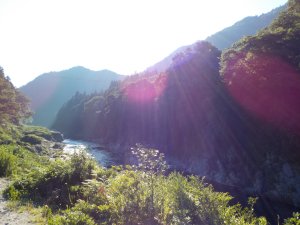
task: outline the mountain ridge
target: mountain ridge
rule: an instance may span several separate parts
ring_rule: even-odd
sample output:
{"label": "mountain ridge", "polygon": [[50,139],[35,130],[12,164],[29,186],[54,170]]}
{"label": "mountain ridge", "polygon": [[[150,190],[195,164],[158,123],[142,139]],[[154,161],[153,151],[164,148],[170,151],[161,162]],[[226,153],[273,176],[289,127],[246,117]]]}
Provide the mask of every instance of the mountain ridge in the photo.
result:
{"label": "mountain ridge", "polygon": [[[136,142],[159,150],[181,162],[180,170],[206,177],[211,180],[226,185],[237,186],[250,195],[261,196],[265,199],[274,199],[300,208],[300,174],[299,165],[300,109],[299,105],[300,93],[299,65],[300,47],[300,2],[290,0],[288,6],[271,25],[252,36],[243,38],[223,53],[208,42],[203,41],[195,44],[192,49],[186,49],[174,58],[170,67],[161,73],[138,74],[116,84],[102,94],[75,96],[60,110],[54,127],[71,138],[88,139],[97,139],[101,144],[106,144],[112,149],[116,149],[126,165],[130,149]],[[277,215],[282,213],[277,207],[272,208]],[[273,224],[277,223],[274,217]]]}
{"label": "mountain ridge", "polygon": [[55,72],[50,72],[42,74],[30,82],[18,89],[27,96],[31,101],[31,108],[35,113],[33,116],[33,124],[37,125],[41,125],[49,127],[51,126],[58,110],[62,105],[65,102],[73,95],[77,92],[84,92],[89,93],[102,91],[109,87],[111,81],[117,80],[121,80],[123,76],[109,70],[94,71],[81,66],[77,66],[66,70]]}
{"label": "mountain ridge", "polygon": [[[228,48],[234,43],[244,36],[253,35],[261,29],[262,29],[271,23],[273,19],[275,19],[279,14],[282,11],[287,7],[287,4],[276,8],[267,13],[262,14],[258,16],[251,16],[247,17],[220,31],[212,35],[207,37],[205,40],[209,42],[221,50]],[[162,72],[168,68],[172,63],[173,58],[179,53],[189,48],[193,48],[193,44],[179,47],[169,55],[153,65],[147,68],[145,72]]]}

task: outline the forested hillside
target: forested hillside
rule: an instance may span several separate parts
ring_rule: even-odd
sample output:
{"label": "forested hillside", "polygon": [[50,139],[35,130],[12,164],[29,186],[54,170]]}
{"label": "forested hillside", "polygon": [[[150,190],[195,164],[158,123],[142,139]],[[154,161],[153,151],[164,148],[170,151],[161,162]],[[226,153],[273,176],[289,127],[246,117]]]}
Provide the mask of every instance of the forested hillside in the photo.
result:
{"label": "forested hillside", "polygon": [[15,123],[15,124],[19,122],[21,118],[27,117],[30,116],[30,111],[28,107],[28,102],[29,102],[19,91],[15,89],[13,85],[10,81],[9,78],[4,75],[4,72],[2,67],[0,67],[0,120],[1,124],[4,124],[8,122]]}
{"label": "forested hillside", "polygon": [[60,107],[77,92],[89,93],[102,91],[108,88],[111,81],[120,80],[122,76],[113,72],[108,70],[94,71],[81,67],[75,67],[64,71],[47,73],[39,76],[34,80],[19,89],[28,97],[31,103],[30,107],[34,112],[32,124],[50,127],[51,126]]}
{"label": "forested hillside", "polygon": [[[3,196],[0,200],[0,221],[15,208],[30,209],[36,217],[34,221],[41,224],[58,225],[76,224],[173,225],[191,224],[200,225],[256,225],[279,224],[290,225],[299,224],[300,214],[292,212],[300,209],[300,28],[300,1],[289,0],[288,6],[272,24],[255,35],[244,38],[223,52],[208,42],[201,41],[179,53],[173,59],[172,64],[163,73],[147,72],[128,77],[121,81],[113,81],[107,90],[99,92],[74,93],[72,98],[61,107],[52,127],[64,133],[66,137],[100,142],[109,151],[117,153],[123,164],[105,169],[84,151],[79,151],[69,155],[63,151],[62,136],[59,132],[23,124],[31,114],[28,101],[12,84],[0,68],[0,186]],[[63,84],[71,88],[84,83],[80,80],[73,83],[53,74],[46,74],[35,80],[50,90],[36,89],[35,95],[42,99],[39,103],[45,102]],[[216,192],[222,186],[251,197],[240,204],[227,193]],[[74,79],[83,77],[74,75],[74,70],[84,72],[85,68],[74,68],[64,72]],[[48,76],[56,77],[54,83],[49,82],[47,86]],[[93,85],[98,86],[98,81],[94,80]],[[7,185],[5,189],[2,184],[3,180]],[[63,93],[63,98],[71,93]],[[9,205],[2,206],[10,200]]]}
{"label": "forested hillside", "polygon": [[299,152],[300,146],[299,119],[300,112],[299,105],[300,93],[299,77],[300,31],[299,1],[289,1],[289,6],[271,25],[254,36],[245,38],[223,53],[207,42],[200,42],[175,57],[172,65],[163,73],[140,74],[128,78],[121,82],[116,82],[103,94],[75,95],[59,112],[53,127],[65,133],[66,137],[97,140],[101,143],[122,146],[122,152],[126,152],[130,146],[137,142],[160,149],[170,157],[177,159],[176,167],[201,175],[220,183],[242,187],[245,192],[258,194],[300,207]]}
{"label": "forested hillside", "polygon": [[[207,185],[200,177],[194,176],[185,177],[179,173],[173,172],[166,174],[168,167],[162,154],[158,150],[145,148],[139,144],[131,149],[137,161],[137,165],[116,166],[106,169],[96,163],[90,156],[83,152],[67,155],[63,153],[60,134],[41,127],[24,126],[18,123],[28,116],[28,104],[4,75],[1,69],[0,83],[1,110],[0,175],[0,188],[1,192],[0,205],[0,222],[7,224],[47,224],[51,225],[84,224],[88,225],[105,224],[109,225],[113,224],[136,225],[140,224],[151,225],[160,224],[164,225],[199,224],[228,224],[245,225],[250,224],[267,225],[267,220],[263,217],[256,217],[253,210],[256,199],[250,197],[248,206],[243,208],[238,204],[230,204],[232,197],[226,193],[215,192],[211,185]],[[298,214],[294,214],[292,218],[285,220],[285,224],[289,225],[290,221],[297,220]]]}
{"label": "forested hillside", "polygon": [[289,1],[289,10],[279,16],[271,25],[254,36],[247,37],[236,43],[233,48],[226,51],[222,57],[222,75],[227,89],[237,102],[244,108],[259,119],[283,130],[299,134],[300,132],[300,104],[300,81],[299,77],[300,63],[300,6],[299,1]]}
{"label": "forested hillside", "polygon": [[235,24],[216,33],[206,38],[206,40],[218,48],[218,49],[223,50],[230,47],[236,42],[243,37],[247,36],[254,35],[260,30],[266,27],[271,24],[273,20],[277,18],[282,11],[288,6],[286,5],[279,7],[267,13],[257,16],[250,16],[245,18],[240,21],[236,22]]}
{"label": "forested hillside", "polygon": [[[237,22],[231,26],[224,29],[204,39],[209,42],[216,47],[221,50],[231,47],[234,43],[243,37],[251,35],[255,35],[258,31],[268,26],[286,7],[286,5],[274,9],[267,13],[257,16],[250,16],[243,19]],[[172,60],[175,55],[189,48],[193,48],[193,44],[188,46],[183,46],[179,48],[172,53],[168,56],[159,62],[152,66],[147,69],[148,72],[163,72],[172,64]]]}

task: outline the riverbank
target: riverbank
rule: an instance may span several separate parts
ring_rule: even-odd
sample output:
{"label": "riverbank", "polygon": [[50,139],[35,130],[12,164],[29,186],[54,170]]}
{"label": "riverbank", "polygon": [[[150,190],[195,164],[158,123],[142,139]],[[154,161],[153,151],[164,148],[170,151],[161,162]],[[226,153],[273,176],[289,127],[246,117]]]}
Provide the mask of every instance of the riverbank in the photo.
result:
{"label": "riverbank", "polygon": [[30,213],[25,211],[21,212],[18,212],[14,210],[12,210],[7,206],[8,202],[7,200],[3,198],[2,193],[2,192],[9,184],[9,180],[5,178],[0,178],[0,225],[31,225],[36,224],[30,220],[31,216]]}
{"label": "riverbank", "polygon": [[[286,218],[291,217],[293,212],[300,211],[300,209],[282,200],[278,199],[273,199],[266,195],[247,190],[241,187],[231,185],[218,182],[208,178],[205,178],[205,182],[212,184],[215,190],[219,192],[227,192],[235,198],[231,201],[233,205],[234,204],[240,203],[244,206],[247,206],[247,202],[249,197],[258,197],[257,203],[254,208],[256,214],[262,216],[266,216],[268,220],[273,224],[277,224],[278,220],[282,222]],[[118,161],[118,164],[124,165],[133,163],[131,154],[129,150],[130,148],[129,146],[125,147],[119,144],[111,144],[104,148],[103,145],[91,142],[79,141],[78,140],[79,144],[84,143],[95,147],[94,150],[97,154],[97,147],[101,146],[102,149],[105,148],[112,154],[116,154],[120,158],[115,160],[114,162]],[[185,175],[189,175],[193,174],[200,175],[194,172],[196,171],[192,172],[187,166],[192,164],[184,164],[184,165],[170,156],[166,155],[166,159],[169,165],[171,165],[171,171],[177,171]],[[78,141],[74,141],[75,143]],[[101,151],[100,154],[101,157]]]}
{"label": "riverbank", "polygon": [[84,151],[86,152],[93,158],[102,166],[107,167],[113,165],[115,161],[112,155],[109,151],[105,150],[105,147],[96,143],[92,142],[85,141],[79,140],[65,139],[62,143],[64,144],[63,151],[64,153],[69,154],[79,153],[80,151]]}

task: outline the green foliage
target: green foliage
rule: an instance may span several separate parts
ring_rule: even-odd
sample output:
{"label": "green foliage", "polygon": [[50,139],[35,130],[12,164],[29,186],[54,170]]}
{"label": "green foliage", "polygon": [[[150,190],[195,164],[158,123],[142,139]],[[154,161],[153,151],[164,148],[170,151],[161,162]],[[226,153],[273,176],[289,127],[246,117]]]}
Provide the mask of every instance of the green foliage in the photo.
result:
{"label": "green foliage", "polygon": [[9,176],[13,175],[15,177],[21,177],[29,171],[36,167],[37,169],[45,163],[49,161],[49,160],[44,157],[40,157],[37,155],[31,152],[23,147],[13,144],[9,144],[11,145],[0,145],[0,162],[1,168],[0,172],[5,176]]}
{"label": "green foliage", "polygon": [[4,193],[6,197],[13,201],[19,200],[20,198],[21,193],[17,190],[16,189],[14,186],[9,186],[5,191],[5,193]]}
{"label": "green foliage", "polygon": [[[76,186],[85,180],[91,178],[92,171],[95,166],[95,162],[84,153],[74,154],[68,161],[63,161],[59,159],[55,161],[48,161],[47,165],[40,164],[39,166],[31,169],[29,173],[17,178],[11,186],[20,193],[20,198],[25,198],[44,203],[54,208],[61,207],[66,207],[67,205],[71,205],[76,201],[79,196],[79,192]],[[12,198],[9,192],[9,187],[6,191],[6,195],[10,198]]]}
{"label": "green foliage", "polygon": [[32,126],[26,125],[22,127],[23,129],[23,133],[26,134],[32,134],[42,137],[46,139],[50,139],[51,135],[51,131],[44,127],[36,126]]}
{"label": "green foliage", "polygon": [[0,144],[4,144],[5,145],[10,144],[14,144],[20,139],[22,135],[22,131],[21,126],[13,124],[14,123],[7,122],[3,122],[5,123],[0,124]]}
{"label": "green foliage", "polygon": [[0,144],[9,144],[14,142],[12,141],[14,141],[12,136],[9,132],[8,130],[10,129],[8,127],[4,127],[0,126]]}
{"label": "green foliage", "polygon": [[[132,148],[132,152],[133,156],[135,156],[137,160],[137,165],[134,165],[133,168],[143,173],[137,173],[141,175],[140,179],[144,179],[145,183],[150,191],[150,195],[146,201],[147,205],[149,206],[148,209],[148,213],[150,217],[150,221],[154,217],[155,213],[155,209],[154,205],[155,199],[154,199],[156,194],[155,191],[155,186],[157,185],[156,180],[154,176],[157,175],[162,175],[166,171],[168,167],[166,162],[164,159],[164,155],[163,153],[159,153],[159,150],[155,149],[149,149],[144,147],[140,144],[136,144],[136,148]],[[151,222],[154,223],[154,221]]]}
{"label": "green foliage", "polygon": [[41,144],[44,139],[49,141],[60,142],[63,140],[61,133],[55,131],[51,131],[46,128],[42,127],[35,126],[21,125],[17,125],[10,123],[6,123],[1,125],[0,128],[0,144],[17,144],[25,146],[28,146],[28,144],[34,145],[39,144]]}
{"label": "green foliage", "polygon": [[[98,208],[95,207],[95,201],[88,204],[81,202],[82,210],[97,221],[99,221],[99,206],[102,210],[101,219],[108,224],[208,224],[266,224],[265,218],[256,218],[253,214],[252,204],[249,208],[243,208],[239,205],[230,206],[229,202],[232,198],[228,194],[222,193],[214,192],[211,186],[205,185],[202,180],[197,177],[185,177],[177,173],[172,173],[168,176],[155,175],[155,181],[154,202],[153,206],[154,210],[152,215],[151,198],[151,188],[143,178],[143,172],[128,170],[124,170],[114,177],[112,177],[104,184],[99,184],[99,192],[94,196],[102,195],[102,201],[97,202]],[[102,213],[104,208],[107,213]]]}
{"label": "green foliage", "polygon": [[9,174],[16,178],[22,177],[33,170],[39,170],[39,169],[44,167],[48,164],[49,160],[49,158],[37,155],[34,153],[21,146],[15,145],[16,144],[12,144],[8,145],[0,145],[0,155],[5,155],[4,159],[5,158],[8,158],[13,160],[12,162],[12,166],[8,166],[12,169],[12,173]]}
{"label": "green foliage", "polygon": [[55,216],[48,221],[48,224],[51,225],[96,225],[92,218],[85,214],[80,211],[66,210],[62,216]]}
{"label": "green foliage", "polygon": [[[300,69],[300,43],[300,4],[298,1],[290,0],[287,9],[282,12],[276,20],[269,26],[260,32],[256,35],[246,37],[235,43],[233,47],[226,51],[222,55],[222,72],[224,75],[224,72],[232,60],[235,60],[234,56],[238,55],[242,52],[246,53],[251,52],[249,53],[262,54],[260,53],[275,55],[279,56]],[[245,59],[244,63],[247,63]]]}
{"label": "green foliage", "polygon": [[172,173],[167,176],[163,175],[166,165],[163,155],[154,149],[148,149],[140,145],[136,146],[133,151],[138,161],[138,166],[126,166],[126,170],[121,167],[114,167],[106,169],[100,167],[84,153],[76,154],[68,159],[63,161],[59,159],[50,161],[27,150],[13,145],[5,146],[5,151],[16,159],[14,181],[5,191],[5,196],[12,200],[33,201],[43,206],[43,215],[50,224],[60,225],[65,224],[124,224],[128,225],[149,224],[219,224],[266,224],[264,218],[256,218],[252,212],[253,200],[249,208],[243,208],[239,205],[232,206],[228,203],[232,198],[228,194],[215,192],[211,186],[207,186],[199,177],[193,176],[185,177],[178,173]]}
{"label": "green foliage", "polygon": [[19,123],[21,119],[29,117],[31,115],[28,104],[28,100],[13,86],[8,77],[5,77],[3,69],[0,66],[0,126],[2,126],[7,122]]}
{"label": "green foliage", "polygon": [[284,221],[284,225],[300,225],[300,213],[293,213],[293,216],[292,217],[287,219]]}
{"label": "green foliage", "polygon": [[[49,219],[49,224],[114,224],[135,225],[142,224],[146,225],[163,224],[174,225],[193,224],[202,225],[213,224],[220,225],[224,224],[255,225],[267,225],[265,218],[257,218],[253,213],[253,205],[256,199],[250,199],[249,208],[243,208],[239,205],[230,205],[229,203],[232,197],[225,193],[215,192],[212,187],[205,184],[199,177],[193,176],[186,177],[178,173],[172,173],[167,176],[163,175],[163,171],[157,172],[165,163],[162,156],[155,149],[146,149],[138,144],[134,151],[139,160],[139,169],[127,166],[127,169],[120,170],[120,168],[105,169],[97,167],[92,171],[91,178],[78,185],[75,189],[80,192],[81,197],[77,201],[71,208],[61,211]],[[154,164],[149,161],[153,156],[155,162],[158,158],[159,163]],[[152,183],[148,178],[152,177]],[[140,165],[144,163],[149,166]]]}
{"label": "green foliage", "polygon": [[[218,121],[222,115],[214,116],[218,112],[215,108],[215,93],[222,94],[219,72],[219,59],[221,52],[216,48],[207,42],[201,42],[194,44],[192,49],[188,49],[174,57],[172,66],[163,74],[152,73],[138,74],[128,77],[122,82],[112,84],[108,90],[102,93],[86,94],[75,94],[58,112],[53,128],[62,132],[69,138],[80,139],[97,139],[105,143],[124,143],[129,146],[138,143],[150,143],[159,146],[165,146],[161,151],[172,151],[172,153],[186,155],[183,150],[204,148],[199,138],[203,133],[210,133],[201,124],[223,124]],[[208,115],[213,120],[207,121]],[[169,150],[166,146],[171,146]]]}
{"label": "green foliage", "polygon": [[[138,144],[133,150],[138,161],[138,166],[114,167],[107,169],[97,166],[93,160],[83,153],[79,153],[63,161],[59,159],[52,161],[48,160],[25,149],[14,145],[7,146],[1,146],[0,153],[5,152],[15,158],[14,181],[5,191],[4,195],[12,200],[32,201],[43,205],[43,215],[50,225],[67,225],[72,224],[76,225],[113,224],[136,225],[153,225],[157,224],[166,225],[182,225],[186,224],[205,225],[223,225],[227,224],[238,225],[267,225],[267,220],[262,217],[255,217],[253,209],[256,199],[250,198],[248,207],[243,208],[238,204],[234,205],[230,204],[232,197],[226,193],[215,192],[211,185],[204,184],[203,179],[196,176],[185,176],[175,172],[163,176],[166,166],[163,156],[156,149],[148,149]],[[299,224],[299,214],[295,214],[292,218],[286,220],[284,225]]]}
{"label": "green foliage", "polygon": [[0,177],[7,177],[13,174],[14,170],[15,170],[16,158],[9,149],[4,146],[0,146]]}
{"label": "green foliage", "polygon": [[168,167],[166,162],[164,159],[164,155],[163,153],[159,153],[159,150],[155,149],[151,149],[143,147],[141,144],[136,144],[136,147],[132,148],[131,148],[133,156],[135,156],[137,160],[137,165],[133,167],[140,171],[151,174],[162,174],[166,171]]}
{"label": "green foliage", "polygon": [[28,135],[33,135],[37,136],[41,138],[43,138],[49,141],[57,141],[59,142],[63,140],[63,139],[62,135],[58,132],[54,131],[52,131],[44,127],[36,126],[30,126],[26,125],[22,127],[22,132],[25,136]]}

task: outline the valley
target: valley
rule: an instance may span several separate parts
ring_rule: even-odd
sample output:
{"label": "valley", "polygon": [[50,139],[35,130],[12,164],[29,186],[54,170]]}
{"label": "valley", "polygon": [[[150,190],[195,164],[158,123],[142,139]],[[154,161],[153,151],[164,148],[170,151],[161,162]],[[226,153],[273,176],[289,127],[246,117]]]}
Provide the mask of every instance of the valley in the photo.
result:
{"label": "valley", "polygon": [[111,153],[107,150],[106,151],[104,146],[99,146],[99,145],[95,143],[77,140],[74,140],[66,139],[62,142],[65,146],[63,148],[63,153],[68,154],[75,154],[80,152],[81,151],[85,151],[93,158],[102,166],[107,167],[116,164],[117,159],[114,160]]}
{"label": "valley", "polygon": [[202,41],[180,48],[160,62],[139,73],[125,77],[109,70],[93,71],[80,66],[62,71],[43,74],[19,89],[14,86],[1,67],[0,74],[0,186],[3,191],[0,200],[0,214],[8,218],[17,214],[8,214],[3,203],[15,204],[19,207],[31,206],[35,214],[33,221],[51,225],[93,225],[97,224],[144,225],[226,225],[291,225],[300,223],[300,35],[300,3],[296,0],[289,0],[287,4],[260,16],[246,18]]}

